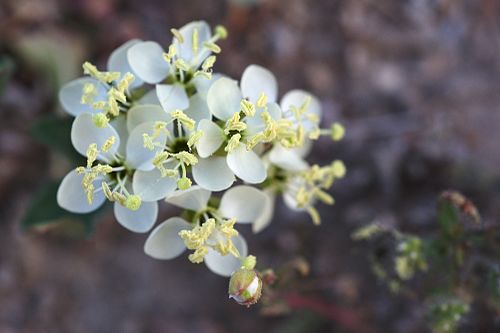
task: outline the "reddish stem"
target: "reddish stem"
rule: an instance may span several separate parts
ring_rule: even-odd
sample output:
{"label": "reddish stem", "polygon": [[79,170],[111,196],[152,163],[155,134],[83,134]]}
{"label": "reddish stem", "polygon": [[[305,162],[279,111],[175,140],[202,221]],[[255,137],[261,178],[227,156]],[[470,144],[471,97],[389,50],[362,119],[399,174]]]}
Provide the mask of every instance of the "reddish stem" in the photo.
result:
{"label": "reddish stem", "polygon": [[306,309],[322,315],[332,320],[337,322],[346,328],[350,329],[353,332],[358,332],[363,333],[372,331],[362,324],[360,317],[355,313],[349,310],[341,309],[336,306],[314,298],[306,297],[296,294],[288,294],[283,297],[287,304],[293,309]]}

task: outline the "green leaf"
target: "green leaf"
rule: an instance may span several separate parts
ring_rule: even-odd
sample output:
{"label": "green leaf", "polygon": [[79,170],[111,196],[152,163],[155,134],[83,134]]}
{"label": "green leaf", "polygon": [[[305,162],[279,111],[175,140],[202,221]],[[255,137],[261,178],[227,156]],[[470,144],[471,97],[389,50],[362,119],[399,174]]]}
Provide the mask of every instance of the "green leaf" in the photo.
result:
{"label": "green leaf", "polygon": [[70,117],[61,117],[51,114],[38,119],[31,127],[31,134],[34,139],[41,143],[46,145],[67,157],[73,161],[81,161],[83,158],[76,151],[72,145],[70,137],[71,137],[71,127],[74,119]]}
{"label": "green leaf", "polygon": [[442,200],[439,204],[438,209],[438,223],[444,236],[454,238],[463,229],[463,227],[460,222],[459,217],[457,210],[453,204],[447,201]]}
{"label": "green leaf", "polygon": [[55,181],[49,183],[44,186],[36,193],[31,202],[21,223],[22,230],[26,231],[34,228],[38,228],[50,225],[58,226],[62,226],[67,229],[65,233],[76,234],[82,233],[86,236],[91,235],[95,229],[95,218],[105,209],[102,207],[94,212],[87,214],[77,214],[71,213],[59,207],[56,200],[56,196],[60,181]]}

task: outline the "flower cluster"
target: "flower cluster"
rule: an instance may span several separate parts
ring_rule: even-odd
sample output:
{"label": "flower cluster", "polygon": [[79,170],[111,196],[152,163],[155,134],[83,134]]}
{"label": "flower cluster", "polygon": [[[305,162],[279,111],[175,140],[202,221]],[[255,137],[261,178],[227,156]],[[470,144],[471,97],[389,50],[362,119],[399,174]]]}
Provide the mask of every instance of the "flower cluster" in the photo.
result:
{"label": "flower cluster", "polygon": [[60,91],[60,101],[64,109],[75,117],[71,132],[71,141],[76,150],[88,159],[85,164],[69,172],[59,187],[57,199],[60,206],[73,213],[90,213],[108,201],[113,202],[116,221],[132,232],[145,233],[152,230],[157,220],[159,201],[184,209],[179,217],[171,217],[154,228],[147,239],[144,248],[146,254],[156,259],[171,259],[190,249],[189,260],[194,263],[204,262],[211,271],[224,276],[230,276],[249,260],[255,262],[255,257],[249,256],[246,242],[235,228],[236,224],[251,224],[254,232],[259,232],[271,223],[276,195],[282,195],[286,204],[293,210],[308,212],[315,225],[321,222],[316,206],[318,202],[333,204],[334,200],[328,192],[334,182],[345,175],[345,164],[337,160],[326,166],[310,165],[305,160],[314,140],[326,135],[336,142],[344,137],[344,129],[338,122],[325,129],[320,128],[321,106],[317,98],[302,89],[286,92],[279,101],[277,80],[269,70],[257,65],[248,65],[239,81],[212,70],[222,49],[217,43],[228,36],[226,29],[219,25],[212,30],[206,22],[198,21],[170,31],[174,38],[166,49],[154,41],[131,40],[114,51],[108,59],[106,72],[87,62],[83,64],[84,77],[68,82]]}

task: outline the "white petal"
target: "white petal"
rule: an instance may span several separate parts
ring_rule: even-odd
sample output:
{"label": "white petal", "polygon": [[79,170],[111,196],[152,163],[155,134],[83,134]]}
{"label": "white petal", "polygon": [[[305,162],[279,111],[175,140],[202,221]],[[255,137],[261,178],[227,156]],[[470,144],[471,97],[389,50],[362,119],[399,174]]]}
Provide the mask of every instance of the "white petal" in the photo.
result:
{"label": "white petal", "polygon": [[[73,213],[80,213],[82,214],[91,212],[99,208],[105,202],[105,195],[101,192],[94,193],[94,198],[92,204],[88,203],[86,195],[81,184],[83,175],[77,174],[75,170],[71,171],[65,176],[60,185],[57,192],[57,204],[64,209]],[[95,189],[100,188],[100,183],[97,179],[94,183]]]}
{"label": "white petal", "polygon": [[153,230],[147,239],[144,246],[144,250],[146,254],[156,259],[166,260],[176,258],[186,250],[184,242],[179,236],[178,233],[183,230],[189,229],[191,228],[190,224],[183,219],[178,217],[172,217],[163,222]]}
{"label": "white petal", "polygon": [[156,85],[157,96],[159,100],[161,105],[165,111],[169,113],[177,109],[184,110],[188,108],[189,104],[189,100],[184,88],[178,84],[170,85],[164,84]]}
{"label": "white petal", "polygon": [[160,106],[161,105],[159,100],[158,99],[157,94],[155,89],[152,89],[147,92],[135,103],[136,105],[149,104],[156,105]]}
{"label": "white petal", "polygon": [[158,202],[142,202],[141,206],[135,211],[129,210],[128,208],[124,207],[117,202],[114,202],[114,214],[118,222],[124,227],[129,230],[133,232],[140,233],[144,233],[149,231],[153,226],[157,218],[158,212]]}
{"label": "white petal", "polygon": [[241,89],[244,97],[249,98],[249,101],[256,102],[262,92],[266,95],[268,99],[268,103],[272,103],[277,100],[278,88],[276,79],[273,73],[267,69],[263,67],[256,65],[249,65],[243,73],[241,80]]}
{"label": "white petal", "polygon": [[127,127],[130,132],[137,126],[143,123],[148,122],[162,121],[167,122],[171,120],[170,115],[164,111],[162,107],[158,105],[146,104],[142,105],[137,105],[132,107],[127,113]]}
{"label": "white petal", "polygon": [[81,103],[81,98],[83,93],[83,89],[85,84],[89,83],[94,85],[97,89],[98,94],[95,98],[96,101],[105,100],[106,98],[106,90],[102,84],[98,81],[92,78],[88,77],[83,77],[69,82],[64,85],[59,92],[59,100],[63,108],[70,114],[74,116],[77,116],[82,113],[96,113],[98,110],[93,109],[90,105]]}
{"label": "white petal", "polygon": [[189,100],[189,107],[183,112],[188,116],[194,120],[198,123],[204,119],[211,119],[211,116],[206,100],[198,94],[194,94]]}
{"label": "white petal", "polygon": [[285,148],[279,144],[276,144],[269,153],[269,160],[274,164],[278,166],[283,169],[290,171],[299,171],[306,170],[309,166],[307,162],[300,157],[297,153],[290,149]]}
{"label": "white petal", "polygon": [[269,103],[266,108],[257,108],[254,116],[245,118],[245,122],[247,125],[247,132],[249,135],[253,135],[264,130],[265,128],[265,123],[261,115],[264,111],[268,112],[272,119],[277,120],[282,119],[282,114],[281,109],[278,104],[274,103]]}
{"label": "white petal", "polygon": [[156,139],[153,139],[153,142],[158,143],[159,147],[154,147],[156,149],[150,150],[144,146],[143,134],[147,132],[148,136],[153,134],[155,122],[148,122],[137,126],[130,134],[126,148],[126,162],[129,167],[146,171],[154,168],[152,161],[158,151],[162,151],[166,141],[166,134],[162,131]]}
{"label": "white petal", "polygon": [[289,193],[284,193],[283,196],[283,200],[287,207],[295,211],[303,211],[304,209],[298,207],[298,204],[294,196],[293,196]]}
{"label": "white petal", "polygon": [[205,208],[211,195],[211,192],[198,186],[195,185],[186,190],[179,190],[174,192],[169,196],[167,197],[165,201],[176,206],[186,209],[195,211],[199,211]]}
{"label": "white petal", "polygon": [[214,116],[222,120],[228,120],[235,112],[239,112],[240,108],[240,104],[242,97],[241,92],[236,81],[228,78],[222,77],[215,82],[210,88],[207,95],[207,101],[209,109]]}
{"label": "white petal", "polygon": [[176,180],[175,178],[167,177],[161,177],[161,172],[156,168],[150,171],[136,170],[134,174],[132,184],[134,193],[140,196],[143,201],[155,201],[163,199],[167,196],[174,192],[177,187]]}
{"label": "white petal", "polygon": [[202,119],[198,125],[198,130],[203,131],[203,134],[196,146],[198,154],[201,158],[205,158],[211,155],[219,149],[223,142],[225,138],[224,137],[223,130],[217,125],[211,121],[206,119]]}
{"label": "white petal", "polygon": [[148,83],[153,84],[157,83],[165,79],[169,72],[169,64],[164,60],[163,55],[164,51],[158,43],[150,41],[142,42],[136,44],[129,49],[127,53],[127,59],[133,71],[139,78]]}
{"label": "white petal", "polygon": [[199,159],[198,163],[192,167],[193,180],[200,186],[211,191],[221,191],[227,189],[234,183],[235,179],[233,172],[229,168],[226,161],[226,158],[219,156],[214,156],[204,159]]}
{"label": "white petal", "polygon": [[295,211],[301,211],[305,210],[304,208],[300,208],[298,207],[298,203],[295,196],[296,191],[292,189],[294,189],[299,188],[303,186],[305,181],[301,178],[297,177],[295,177],[288,181],[288,183],[287,187],[283,193],[283,200],[286,205],[289,208]]}
{"label": "white petal", "polygon": [[[211,38],[211,34],[210,27],[205,21],[194,21],[185,25],[179,29],[180,34],[183,36],[184,42],[180,44],[174,37],[174,44],[178,51],[179,56],[189,63],[192,63],[192,65],[197,67],[209,54],[206,50],[204,51],[203,43],[207,41]],[[198,37],[199,43],[198,48],[198,52],[194,54],[193,49],[192,38],[194,29],[198,29]]]}
{"label": "white petal", "polygon": [[113,154],[115,154],[120,144],[120,138],[116,130],[109,124],[103,128],[96,127],[92,120],[92,115],[87,113],[83,113],[76,117],[72,125],[71,134],[71,142],[77,151],[84,156],[90,144],[95,143],[97,144],[98,150],[111,136],[115,136],[116,140],[115,144],[111,147],[107,153],[99,154],[101,156],[110,159]]}
{"label": "white petal", "polygon": [[132,69],[129,64],[127,56],[128,50],[133,46],[141,42],[141,40],[137,39],[132,39],[119,47],[113,51],[108,59],[107,66],[107,70],[113,72],[120,72],[122,75],[128,72],[134,75],[135,79],[134,80],[129,87],[132,89],[140,86],[143,82]]}
{"label": "white petal", "polygon": [[240,185],[241,186],[236,186],[226,191],[222,197],[219,208],[220,213],[227,218],[236,218],[237,222],[242,223],[249,223],[255,221],[262,213],[262,209],[266,206],[267,197],[264,192],[250,186]]}
{"label": "white petal", "polygon": [[208,79],[202,76],[198,76],[192,79],[191,83],[192,82],[196,88],[196,90],[197,94],[201,97],[206,100],[208,91],[212,84],[222,77],[223,77],[223,75],[219,73],[213,73],[210,79]]}
{"label": "white petal", "polygon": [[304,141],[303,145],[295,148],[291,148],[292,151],[299,156],[299,157],[304,158],[309,154],[312,149],[313,145],[313,141],[310,139],[306,137],[305,139],[304,137]]}
{"label": "white petal", "polygon": [[227,163],[229,167],[234,173],[238,177],[246,182],[254,184],[260,183],[264,181],[267,175],[265,166],[263,162],[259,156],[254,152],[252,150],[248,151],[244,145],[240,143],[239,147],[228,153],[227,158]]}
{"label": "white petal", "polygon": [[[306,100],[310,96],[311,100],[308,110],[308,112],[316,115],[320,120],[322,112],[321,109],[321,105],[319,101],[316,97],[309,93],[305,91],[301,90],[292,90],[287,93],[282,97],[280,105],[284,113],[288,112],[288,117],[291,118],[290,111],[292,106],[299,108]],[[309,119],[304,119],[303,123],[305,132],[312,130],[314,125]]]}
{"label": "white petal", "polygon": [[126,143],[128,139],[129,133],[128,129],[127,128],[127,117],[124,113],[120,113],[120,115],[112,120],[110,124],[117,132],[119,136],[120,140],[117,152],[122,155],[125,155],[126,149]]}
{"label": "white petal", "polygon": [[263,191],[267,197],[266,204],[262,207],[262,212],[258,219],[254,221],[252,225],[252,229],[254,233],[258,233],[264,229],[269,225],[272,220],[274,213],[274,209],[276,197],[274,193],[270,191]]}
{"label": "white petal", "polygon": [[[241,267],[241,263],[239,259],[230,254],[223,256],[216,251],[211,249],[210,248],[208,254],[205,256],[204,260],[208,268],[213,272],[219,275],[229,277],[235,271]],[[242,236],[239,235],[232,238],[233,243],[238,250],[241,257],[246,257],[248,254],[248,250],[246,242]]]}

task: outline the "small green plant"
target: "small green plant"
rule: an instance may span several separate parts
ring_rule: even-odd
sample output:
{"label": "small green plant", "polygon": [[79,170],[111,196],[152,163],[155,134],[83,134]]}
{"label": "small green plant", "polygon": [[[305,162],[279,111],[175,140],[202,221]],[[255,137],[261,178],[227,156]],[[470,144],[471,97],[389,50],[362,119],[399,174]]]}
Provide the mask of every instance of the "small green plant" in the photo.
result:
{"label": "small green plant", "polygon": [[[460,193],[453,191],[446,191],[441,194],[438,203],[436,229],[430,233],[418,235],[408,233],[377,223],[370,224],[355,231],[352,235],[353,240],[371,240],[375,250],[370,256],[373,271],[379,280],[383,281],[393,293],[415,296],[425,304],[429,325],[434,332],[456,332],[464,317],[469,313],[472,305],[481,303],[495,311],[500,310],[500,230],[499,225],[482,223],[480,216],[474,204]],[[412,279],[411,288],[407,286]]]}

